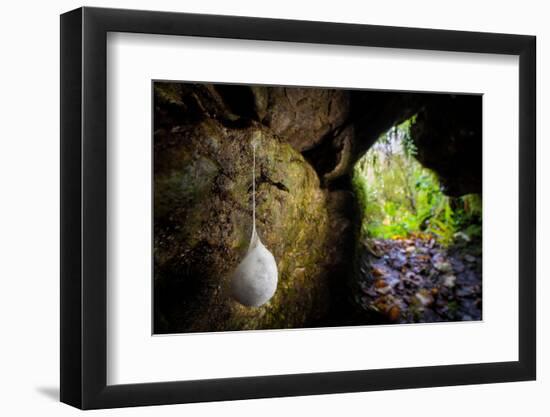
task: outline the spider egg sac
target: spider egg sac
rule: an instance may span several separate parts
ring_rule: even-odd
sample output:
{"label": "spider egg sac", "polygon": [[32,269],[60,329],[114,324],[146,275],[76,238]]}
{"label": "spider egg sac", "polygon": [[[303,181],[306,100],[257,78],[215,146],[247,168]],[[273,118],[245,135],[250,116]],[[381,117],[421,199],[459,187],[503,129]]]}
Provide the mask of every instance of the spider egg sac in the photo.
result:
{"label": "spider egg sac", "polygon": [[254,307],[258,307],[268,302],[276,292],[278,277],[277,265],[273,255],[263,244],[254,230],[250,246],[245,257],[238,266],[233,275],[231,283],[231,289],[232,297],[238,302],[246,306]]}

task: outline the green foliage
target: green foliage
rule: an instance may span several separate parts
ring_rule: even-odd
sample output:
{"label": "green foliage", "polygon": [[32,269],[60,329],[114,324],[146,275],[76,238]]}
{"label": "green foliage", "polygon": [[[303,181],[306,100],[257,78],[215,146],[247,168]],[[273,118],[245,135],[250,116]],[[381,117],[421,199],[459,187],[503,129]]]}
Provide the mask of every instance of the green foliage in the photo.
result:
{"label": "green foliage", "polygon": [[409,130],[416,120],[415,116],[400,125],[394,127],[380,137],[370,150],[354,166],[353,183],[362,211],[362,235],[374,238],[387,238],[402,237],[417,233],[434,234],[443,245],[450,245],[458,235],[468,240],[481,236],[481,197],[477,195],[469,195],[458,198],[447,197],[441,192],[438,178],[435,174],[422,166],[415,157],[417,151]]}

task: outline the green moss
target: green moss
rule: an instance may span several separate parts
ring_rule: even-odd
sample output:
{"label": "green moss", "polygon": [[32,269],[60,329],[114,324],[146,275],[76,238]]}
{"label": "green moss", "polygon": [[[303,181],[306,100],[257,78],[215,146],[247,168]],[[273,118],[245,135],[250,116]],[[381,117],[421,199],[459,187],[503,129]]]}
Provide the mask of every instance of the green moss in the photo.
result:
{"label": "green moss", "polygon": [[[272,135],[262,127],[234,130],[223,128],[210,118],[171,139],[174,146],[169,155],[179,155],[186,163],[178,166],[177,160],[161,166],[161,170],[155,176],[155,216],[161,215],[167,225],[165,244],[156,243],[155,251],[161,267],[174,269],[174,276],[197,265],[208,265],[200,279],[221,291],[215,291],[209,286],[199,294],[190,290],[187,310],[179,314],[187,320],[181,324],[173,318],[180,330],[223,330],[300,327],[323,314],[326,308],[327,279],[323,276],[328,232],[328,217],[325,199],[314,171],[295,150]],[[257,191],[257,228],[263,242],[276,258],[279,271],[279,287],[272,301],[259,308],[246,308],[233,301],[227,291],[231,274],[244,255],[248,247],[251,230],[251,169],[252,153],[251,144],[255,139],[260,141],[257,152],[257,172],[259,180]],[[266,182],[260,173],[269,178]]]}

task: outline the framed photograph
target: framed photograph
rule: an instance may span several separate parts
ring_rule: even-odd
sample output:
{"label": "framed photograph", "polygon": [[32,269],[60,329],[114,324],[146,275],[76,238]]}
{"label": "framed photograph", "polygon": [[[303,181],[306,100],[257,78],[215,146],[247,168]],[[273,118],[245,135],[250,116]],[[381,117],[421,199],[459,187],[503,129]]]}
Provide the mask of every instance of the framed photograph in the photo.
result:
{"label": "framed photograph", "polygon": [[535,37],[530,36],[241,17],[92,8],[85,7],[61,15],[61,401],[85,409],[534,380],[536,376]]}

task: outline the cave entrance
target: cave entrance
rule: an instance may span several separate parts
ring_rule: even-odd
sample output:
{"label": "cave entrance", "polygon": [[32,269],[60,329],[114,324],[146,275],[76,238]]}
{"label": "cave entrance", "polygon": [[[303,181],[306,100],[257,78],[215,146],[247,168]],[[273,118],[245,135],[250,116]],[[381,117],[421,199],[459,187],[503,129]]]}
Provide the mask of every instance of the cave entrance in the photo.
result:
{"label": "cave entrance", "polygon": [[417,116],[412,117],[384,132],[354,166],[352,182],[359,208],[359,219],[354,276],[357,290],[355,297],[357,304],[371,316],[371,321],[406,323],[481,319],[481,195],[470,194],[459,197],[451,197],[444,194],[437,174],[424,167],[416,158],[417,150],[412,134]]}

